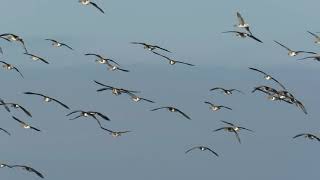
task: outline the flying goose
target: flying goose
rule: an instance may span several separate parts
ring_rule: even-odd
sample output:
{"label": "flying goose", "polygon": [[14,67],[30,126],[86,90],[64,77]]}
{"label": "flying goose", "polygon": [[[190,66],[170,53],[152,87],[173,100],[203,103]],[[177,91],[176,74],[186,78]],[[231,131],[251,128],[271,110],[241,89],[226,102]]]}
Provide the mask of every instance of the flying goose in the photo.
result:
{"label": "flying goose", "polygon": [[214,110],[212,111],[217,111],[221,109],[222,108],[228,109],[229,110],[233,110],[231,108],[221,105],[214,105],[213,103],[206,101],[203,103],[208,104],[210,105],[210,109]]}
{"label": "flying goose", "polygon": [[245,94],[241,91],[236,89],[227,89],[219,87],[215,87],[215,88],[210,89],[210,91],[221,90],[222,90],[222,92],[226,95],[231,95],[233,92],[234,91],[238,92],[242,94]]}
{"label": "flying goose", "polygon": [[17,68],[11,64],[9,64],[3,61],[0,61],[0,63],[4,64],[2,66],[2,67],[8,70],[12,70],[13,69],[20,74],[20,75],[23,79],[24,77],[21,72],[20,72],[18,68]]}
{"label": "flying goose", "polygon": [[314,36],[315,40],[314,43],[319,44],[320,44],[320,37],[317,35],[309,31],[306,31],[313,36]]}
{"label": "flying goose", "polygon": [[156,45],[153,45],[140,42],[131,42],[131,44],[136,44],[143,45],[143,48],[148,50],[154,52],[154,50],[159,49],[164,51],[169,52],[171,53],[172,52],[168,50],[160,47]]}
{"label": "flying goose", "polygon": [[103,64],[107,64],[108,61],[112,62],[119,66],[120,66],[118,63],[111,59],[105,58],[98,54],[92,53],[88,53],[84,55],[89,56],[94,56],[98,58],[99,59],[94,60],[98,63]]}
{"label": "flying goose", "polygon": [[4,101],[0,99],[0,107],[2,104],[9,113],[10,111],[10,110],[8,106],[8,105],[16,109],[20,109],[26,114],[31,117],[32,117],[31,113],[23,107],[20,105],[16,103],[10,103],[4,102]]}
{"label": "flying goose", "polygon": [[244,19],[239,12],[236,13],[237,17],[239,23],[233,26],[241,28],[245,28],[245,30],[251,34],[252,34],[249,28],[249,24],[244,21]]}
{"label": "flying goose", "polygon": [[67,109],[70,109],[68,106],[57,100],[48,96],[38,93],[30,92],[25,92],[23,93],[29,95],[34,95],[41,96],[43,97],[45,102],[49,102],[53,101],[56,102],[62,106]]}
{"label": "flying goose", "polygon": [[235,33],[237,37],[239,37],[244,38],[249,37],[261,43],[263,43],[263,42],[251,34],[245,32],[235,31],[226,31],[221,33]]}
{"label": "flying goose", "polygon": [[190,66],[195,66],[195,65],[188,63],[183,62],[181,61],[177,61],[168,57],[165,56],[156,52],[153,52],[153,53],[162,57],[168,60],[170,65],[173,65],[177,63],[184,64]]}
{"label": "flying goose", "polygon": [[259,72],[263,74],[265,79],[268,80],[272,80],[282,87],[284,89],[286,89],[281,83],[270,75],[260,70],[255,68],[249,67],[250,70],[251,68],[251,70]]}
{"label": "flying goose", "polygon": [[295,56],[296,56],[301,53],[316,54],[315,52],[300,51],[296,51],[292,50],[279,42],[274,40],[274,42],[286,49],[287,49],[288,53],[288,55],[292,57]]}
{"label": "flying goose", "polygon": [[0,168],[5,168],[3,167],[12,168],[21,168],[26,171],[34,173],[41,178],[44,178],[44,176],[38,171],[28,166],[22,165],[9,165],[2,163],[1,165],[0,163]]}
{"label": "flying goose", "polygon": [[316,136],[312,134],[308,133],[302,133],[300,134],[299,134],[293,137],[294,138],[300,137],[303,136],[304,138],[308,138],[308,139],[320,141],[320,138],[319,138]]}
{"label": "flying goose", "polygon": [[198,149],[202,151],[206,151],[207,150],[214,154],[214,155],[218,157],[219,156],[216,152],[209,148],[204,146],[196,146],[194,147],[193,147],[187,150],[185,153],[187,153],[193,150]]}
{"label": "flying goose", "polygon": [[56,47],[60,47],[64,46],[71,50],[73,50],[73,48],[72,48],[68,45],[66,44],[53,39],[44,39],[52,42],[52,46]]}
{"label": "flying goose", "polygon": [[8,135],[11,136],[11,134],[6,130],[2,128],[0,128],[0,131],[2,131]]}
{"label": "flying goose", "polygon": [[143,98],[142,98],[132,93],[133,92],[126,91],[125,93],[129,95],[134,102],[138,102],[142,100],[147,102],[154,103],[156,102]]}
{"label": "flying goose", "polygon": [[23,128],[26,129],[32,129],[36,131],[40,131],[40,130],[34,127],[33,127],[26,123],[20,120],[14,116],[12,116],[13,119],[20,123]]}
{"label": "flying goose", "polygon": [[98,10],[104,14],[105,12],[95,3],[90,0],[79,0],[79,2],[83,5],[91,5],[98,9]]}
{"label": "flying goose", "polygon": [[121,135],[132,131],[114,131],[107,129],[103,127],[101,127],[102,129],[110,133],[111,136],[112,134],[112,137],[117,137],[121,136]]}
{"label": "flying goose", "polygon": [[139,93],[139,91],[137,91],[127,90],[122,88],[118,88],[110,86],[104,84],[94,80],[95,83],[100,85],[104,87],[105,88],[98,89],[97,92],[99,92],[107,90],[111,90],[114,95],[120,95],[120,94],[129,92],[132,93]]}
{"label": "flying goose", "polygon": [[14,41],[19,42],[23,45],[23,47],[26,53],[28,52],[23,39],[17,35],[10,33],[4,33],[6,34],[1,34],[0,37],[1,38],[6,40],[10,42],[16,42]]}
{"label": "flying goose", "polygon": [[237,139],[240,144],[241,142],[240,138],[238,132],[238,131],[242,130],[246,130],[251,132],[255,132],[251,130],[243,127],[237,126],[232,123],[227,122],[225,121],[221,121],[224,123],[229,125],[231,126],[227,126],[225,127],[219,128],[213,131],[216,132],[222,130],[224,130],[228,132],[232,132],[235,133]]}
{"label": "flying goose", "polygon": [[89,116],[95,119],[101,128],[102,126],[102,125],[100,121],[96,116],[96,115],[100,117],[105,120],[110,121],[110,119],[106,116],[101,113],[93,111],[87,111],[78,110],[74,111],[66,115],[67,116],[69,116],[76,113],[80,113],[81,114],[73,118],[72,118],[68,120],[73,120],[77,119],[81,117],[89,117]]}
{"label": "flying goose", "polygon": [[47,64],[49,64],[49,62],[45,60],[45,59],[40,57],[33,54],[28,53],[24,53],[24,54],[29,56],[33,59],[31,60],[38,61],[39,60]]}
{"label": "flying goose", "polygon": [[187,115],[178,109],[174,107],[168,106],[166,107],[161,107],[153,109],[150,111],[154,111],[162,109],[166,109],[171,112],[177,112],[184,116],[186,118],[190,120],[192,119]]}

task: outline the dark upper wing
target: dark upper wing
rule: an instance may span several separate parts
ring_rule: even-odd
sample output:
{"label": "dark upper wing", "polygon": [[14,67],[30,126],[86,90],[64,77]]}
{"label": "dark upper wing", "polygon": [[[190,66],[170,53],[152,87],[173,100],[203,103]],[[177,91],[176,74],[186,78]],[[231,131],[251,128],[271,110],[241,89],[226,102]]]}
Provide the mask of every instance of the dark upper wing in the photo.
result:
{"label": "dark upper wing", "polygon": [[23,79],[24,77],[21,72],[20,72],[18,68],[14,67],[12,68],[14,69],[20,74]]}
{"label": "dark upper wing", "polygon": [[222,127],[220,128],[219,128],[215,130],[213,130],[214,132],[226,129],[226,127]]}
{"label": "dark upper wing", "polygon": [[12,116],[12,118],[22,124],[26,124],[26,123],[20,120],[14,116]]}
{"label": "dark upper wing", "polygon": [[23,107],[17,104],[20,109],[26,114],[31,117],[32,117],[31,113]]}
{"label": "dark upper wing", "polygon": [[155,111],[161,109],[168,109],[170,107],[158,107],[160,108],[156,108],[149,111]]}
{"label": "dark upper wing", "polygon": [[85,55],[87,56],[92,55],[97,57],[101,59],[104,59],[101,55],[92,53],[86,53]]}
{"label": "dark upper wing", "polygon": [[293,51],[292,50],[279,42],[275,40],[274,41],[274,42],[281,46],[289,51]]}
{"label": "dark upper wing", "polygon": [[250,34],[247,34],[249,37],[261,43],[263,43],[261,40]]}
{"label": "dark upper wing", "polygon": [[56,99],[52,98],[49,98],[58,103],[59,103],[59,104],[67,109],[70,109],[68,106],[61,102]]}
{"label": "dark upper wing", "polygon": [[277,83],[279,85],[285,90],[287,89],[283,86],[285,85],[282,85],[279,81],[272,77],[270,78]]}
{"label": "dark upper wing", "polygon": [[110,133],[113,133],[113,131],[105,128],[101,126],[101,130],[102,129]]}
{"label": "dark upper wing", "polygon": [[152,51],[153,53],[162,57],[168,60],[172,60],[170,58],[159,53]]}
{"label": "dark upper wing", "polygon": [[42,131],[34,127],[30,126],[30,128],[39,132]]}
{"label": "dark upper wing", "polygon": [[172,52],[168,50],[160,47],[158,46],[152,46],[159,49],[160,49],[164,51],[169,52],[171,53]]}
{"label": "dark upper wing", "polygon": [[102,118],[108,121],[110,121],[110,119],[106,116],[99,112],[94,112]]}
{"label": "dark upper wing", "polygon": [[0,53],[3,54],[3,51],[1,47],[0,48]]}
{"label": "dark upper wing", "polygon": [[0,98],[0,102],[1,104],[0,105],[3,105],[8,112],[10,112],[10,110],[6,103]]}
{"label": "dark upper wing", "polygon": [[218,87],[210,89],[210,91],[218,90],[222,90],[225,91],[225,89],[220,87]]}
{"label": "dark upper wing", "polygon": [[191,118],[183,112],[178,109],[175,108],[175,110],[181,114],[186,118],[190,120],[191,120]]}
{"label": "dark upper wing", "polygon": [[238,92],[242,94],[246,94],[245,93],[239,90],[235,89],[230,89],[230,91],[234,91]]}
{"label": "dark upper wing", "polygon": [[97,8],[100,12],[104,13],[104,12],[96,3],[90,2],[90,4]]}
{"label": "dark upper wing", "polygon": [[243,32],[237,31],[225,31],[221,33],[230,33],[243,34]]}
{"label": "dark upper wing", "polygon": [[128,70],[117,67],[118,70],[125,72],[131,72]]}
{"label": "dark upper wing", "polygon": [[206,101],[203,103],[211,105],[212,106],[214,105],[210,102]]}
{"label": "dark upper wing", "polygon": [[269,75],[264,72],[260,70],[255,68],[249,67],[249,69],[259,72],[267,76],[267,75]]}
{"label": "dark upper wing", "polygon": [[174,61],[177,63],[183,64],[191,66],[195,66],[195,65],[188,63],[180,61]]}
{"label": "dark upper wing", "polygon": [[84,112],[81,110],[76,110],[74,111],[73,111],[67,114],[66,116],[70,116],[72,114],[80,112]]}
{"label": "dark upper wing", "polygon": [[55,43],[57,43],[59,42],[53,39],[44,39]]}
{"label": "dark upper wing", "polygon": [[10,65],[9,64],[3,61],[0,61],[2,63],[6,65]]}
{"label": "dark upper wing", "polygon": [[18,41],[22,43],[20,44],[22,44],[24,49],[27,54],[28,52],[28,51],[23,40],[24,39],[21,39]]}
{"label": "dark upper wing", "polygon": [[95,80],[94,81],[95,83],[108,88],[114,88],[114,87],[103,84]]}
{"label": "dark upper wing", "polygon": [[303,134],[299,134],[293,137],[294,138],[295,138],[306,135],[305,133],[301,133]]}
{"label": "dark upper wing", "polygon": [[131,44],[138,44],[146,46],[147,44],[146,43],[136,42],[131,42]]}
{"label": "dark upper wing", "polygon": [[197,149],[201,147],[199,146],[195,146],[197,147],[193,147],[187,150],[185,153],[187,153],[195,149]]}
{"label": "dark upper wing", "polygon": [[221,120],[221,122],[222,122],[229,125],[234,127],[235,125],[232,123],[225,121]]}
{"label": "dark upper wing", "polygon": [[6,130],[2,128],[0,128],[0,130],[4,132],[10,136],[11,134]]}
{"label": "dark upper wing", "polygon": [[246,130],[252,132],[253,132],[255,131],[242,127],[237,127],[240,129]]}
{"label": "dark upper wing", "polygon": [[44,177],[41,173],[34,169],[30,167],[22,165],[14,165],[11,167],[20,167],[27,171],[35,173],[36,175],[42,178],[44,178]]}
{"label": "dark upper wing", "polygon": [[313,54],[317,54],[317,53],[309,51],[296,51],[296,53],[302,53]]}
{"label": "dark upper wing", "polygon": [[73,50],[73,48],[72,48],[68,45],[64,43],[60,43],[61,45],[66,47],[70,49],[71,50]]}
{"label": "dark upper wing", "polygon": [[230,110],[232,110],[232,108],[225,106],[222,105],[218,107],[222,108],[220,107]]}
{"label": "dark upper wing", "polygon": [[306,108],[304,106],[300,101],[296,100],[295,99],[295,104],[306,114],[308,114]]}
{"label": "dark upper wing", "polygon": [[234,132],[239,143],[241,144],[241,142],[238,132],[233,129],[233,133]]}
{"label": "dark upper wing", "polygon": [[142,98],[139,99],[152,103],[156,103],[153,101],[148,99]]}
{"label": "dark upper wing", "polygon": [[208,150],[218,157],[219,156],[216,152],[211,149],[207,147],[204,148],[207,150]]}
{"label": "dark upper wing", "polygon": [[24,94],[33,95],[37,95],[39,96],[46,97],[42,94],[30,92],[24,92]]}
{"label": "dark upper wing", "polygon": [[237,17],[240,25],[241,23],[242,25],[246,23],[245,22],[240,13],[238,11],[237,13]]}
{"label": "dark upper wing", "polygon": [[309,31],[306,31],[317,39],[320,39],[320,37],[317,35]]}

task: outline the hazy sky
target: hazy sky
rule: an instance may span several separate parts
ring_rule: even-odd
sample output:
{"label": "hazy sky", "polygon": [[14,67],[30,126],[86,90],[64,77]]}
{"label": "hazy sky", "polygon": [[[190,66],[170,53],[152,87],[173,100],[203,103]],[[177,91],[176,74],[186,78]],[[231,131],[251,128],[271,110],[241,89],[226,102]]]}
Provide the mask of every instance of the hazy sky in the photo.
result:
{"label": "hazy sky", "polygon": [[[317,166],[320,159],[316,156],[320,147],[319,143],[301,138],[293,140],[294,135],[304,132],[320,135],[318,116],[319,63],[311,60],[297,61],[300,57],[288,57],[286,50],[272,42],[276,39],[294,50],[305,50],[318,52],[319,46],[313,43],[315,39],[306,31],[319,32],[317,17],[320,2],[315,0],[301,1],[295,0],[243,1],[181,0],[171,1],[167,0],[157,1],[138,0],[132,1],[94,0],[107,14],[102,14],[93,7],[83,6],[76,0],[30,0],[26,1],[2,0],[0,8],[1,22],[1,33],[14,33],[23,37],[29,51],[47,59],[50,65],[34,62],[27,56],[23,55],[23,48],[18,44],[0,40],[0,45],[4,52],[0,59],[16,65],[24,75],[24,79],[14,72],[0,68],[1,98],[8,102],[15,102],[24,106],[32,112],[33,118],[28,117],[17,109],[9,113],[0,107],[1,121],[0,127],[8,130],[12,136],[0,133],[1,163],[28,165],[42,172],[48,180],[62,179],[150,179],[154,180],[173,179],[189,180],[202,178],[219,179],[258,179],[262,180],[279,179],[319,179]],[[304,103],[309,113],[305,115],[297,107],[280,102],[272,102],[260,93],[251,94],[254,86],[267,85],[279,88],[276,84],[264,80],[261,74],[248,70],[248,67],[256,67],[273,75],[286,86],[288,90]],[[54,103],[44,103],[40,97],[24,95],[25,91],[39,92],[61,100],[74,110],[78,109],[99,111],[109,116],[112,122],[103,122],[104,127],[114,130],[129,130],[133,131],[115,139],[99,128],[95,120],[83,118],[71,122],[65,115],[71,112]],[[170,66],[165,60],[145,50],[140,46],[130,44],[133,40],[156,44],[174,52],[166,55],[197,65],[193,67],[181,65]],[[113,86],[141,91],[140,96],[153,100],[158,103],[152,104],[146,102],[134,103],[127,95],[114,96],[109,92],[95,92],[99,87],[93,80]],[[240,39],[231,34],[224,34],[220,32],[234,29],[237,10],[248,21],[254,34],[265,43],[261,44],[249,39]],[[97,53],[116,60],[131,73],[112,72],[94,62],[94,58],[82,55],[89,52]],[[238,143],[232,133],[211,131],[223,126],[220,120],[230,121],[256,131],[252,133],[244,131],[239,133],[243,144]],[[16,169],[0,169],[0,179],[21,179],[28,180],[39,179],[35,175]],[[190,116],[193,120],[188,120],[177,114],[162,110],[151,112],[150,109],[167,105],[175,106]],[[235,93],[230,97],[217,92],[210,92],[209,89],[218,86],[241,89],[245,95]],[[43,131],[39,133],[20,128],[18,123],[11,119],[12,114]],[[186,150],[196,145],[209,146],[221,156],[217,158],[208,152],[195,151],[185,154]],[[208,101],[232,107],[233,111],[223,110],[213,113],[203,101]],[[53,48],[45,38],[57,39],[73,47],[75,51],[64,48]]]}

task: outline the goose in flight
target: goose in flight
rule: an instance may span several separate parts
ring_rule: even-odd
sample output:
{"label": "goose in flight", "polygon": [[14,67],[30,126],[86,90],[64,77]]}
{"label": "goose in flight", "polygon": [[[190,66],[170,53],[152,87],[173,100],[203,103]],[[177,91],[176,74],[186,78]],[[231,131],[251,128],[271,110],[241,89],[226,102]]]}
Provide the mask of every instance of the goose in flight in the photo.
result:
{"label": "goose in flight", "polygon": [[120,66],[118,63],[111,59],[105,58],[98,54],[92,53],[88,53],[84,55],[87,56],[94,56],[98,58],[95,60],[95,61],[100,64],[107,64],[108,61],[112,62],[117,65]]}
{"label": "goose in flight", "polygon": [[89,116],[95,119],[101,128],[102,128],[102,125],[100,121],[96,116],[96,115],[100,117],[105,120],[110,121],[110,119],[106,116],[99,112],[91,111],[87,111],[77,110],[75,111],[74,111],[66,115],[67,116],[69,116],[76,113],[80,113],[79,115],[73,118],[72,118],[68,120],[73,120],[77,119],[81,117],[89,117]]}
{"label": "goose in flight", "polygon": [[320,138],[319,138],[316,136],[312,134],[308,133],[303,133],[299,134],[293,137],[294,138],[300,137],[303,136],[303,137],[308,139],[320,141]]}
{"label": "goose in flight", "polygon": [[288,55],[292,57],[295,56],[296,56],[301,53],[313,54],[317,54],[315,52],[301,51],[296,51],[292,50],[286,46],[277,41],[274,40],[274,42],[286,49],[287,49],[288,53]]}
{"label": "goose in flight", "polygon": [[112,137],[117,137],[121,136],[121,135],[132,131],[114,131],[107,129],[103,127],[101,127],[102,129],[108,132],[109,132]]}
{"label": "goose in flight", "polygon": [[20,42],[22,45],[26,53],[28,52],[23,39],[17,35],[10,33],[4,33],[6,34],[1,34],[0,37],[1,38],[6,40],[10,42]]}
{"label": "goose in flight", "polygon": [[265,79],[268,80],[272,80],[282,87],[284,90],[286,89],[281,83],[270,75],[260,70],[255,68],[250,67],[248,68],[252,70],[263,74]]}
{"label": "goose in flight", "polygon": [[5,133],[10,136],[12,135],[6,130],[2,128],[0,128],[0,132],[1,131]]}
{"label": "goose in flight", "polygon": [[20,123],[23,128],[26,129],[32,129],[36,131],[40,132],[40,130],[32,126],[31,126],[28,124],[22,121],[14,116],[12,116],[13,119]]}
{"label": "goose in flight", "polygon": [[79,2],[83,5],[91,5],[98,9],[100,12],[104,14],[105,12],[95,3],[90,0],[79,0]]}
{"label": "goose in flight", "polygon": [[259,91],[264,93],[270,95],[278,94],[278,91],[275,89],[268,86],[258,86],[257,88],[256,86],[252,92],[253,94],[255,91]]}
{"label": "goose in flight", "polygon": [[160,47],[156,45],[146,44],[148,43],[136,42],[131,42],[131,44],[135,44],[142,45],[144,49],[146,49],[150,51],[154,52],[154,50],[159,49],[170,53],[172,52],[168,50]]}
{"label": "goose in flight", "polygon": [[228,132],[232,132],[235,133],[237,139],[240,144],[241,142],[238,132],[241,130],[246,130],[251,132],[255,132],[251,130],[243,127],[237,126],[232,123],[231,123],[224,121],[220,121],[222,122],[228,125],[230,125],[225,127],[219,128],[213,131],[216,132],[222,130],[224,130]]}
{"label": "goose in flight", "polygon": [[168,106],[166,107],[161,107],[153,109],[150,111],[154,111],[162,109],[166,109],[170,112],[175,112],[179,113],[185,117],[186,118],[190,120],[191,120],[191,118],[180,110],[174,107]]}
{"label": "goose in flight", "polygon": [[38,171],[33,168],[29,167],[30,166],[20,165],[10,165],[2,163],[1,165],[0,163],[0,168],[6,168],[4,167],[11,168],[21,168],[26,171],[33,173],[35,173],[38,177],[43,178],[45,177]]}
{"label": "goose in flight", "polygon": [[168,60],[170,65],[173,65],[177,63],[184,64],[190,66],[195,66],[195,65],[188,63],[180,61],[176,61],[176,60],[170,58],[156,52],[153,52],[153,53],[162,57]]}
{"label": "goose in flight", "polygon": [[44,40],[51,41],[52,42],[52,46],[57,47],[62,47],[63,46],[71,50],[73,50],[73,48],[72,48],[68,45],[66,44],[53,39],[46,39]]}
{"label": "goose in flight", "polygon": [[49,64],[49,62],[45,60],[45,59],[40,57],[33,54],[27,53],[23,53],[26,55],[30,56],[33,61],[38,61],[39,60],[47,64]]}
{"label": "goose in flight", "polygon": [[31,95],[35,95],[43,97],[43,98],[45,102],[49,102],[53,101],[59,104],[65,108],[68,109],[70,109],[68,106],[61,102],[56,99],[50,97],[39,93],[29,92],[24,92],[24,94]]}
{"label": "goose in flight", "polygon": [[238,21],[238,24],[234,25],[234,26],[239,28],[243,28],[248,32],[251,34],[252,34],[249,28],[249,24],[245,22],[244,18],[243,18],[239,12],[236,13]]}
{"label": "goose in flight", "polygon": [[112,94],[116,95],[116,96],[121,94],[124,93],[130,92],[131,93],[139,93],[139,91],[137,91],[127,90],[122,88],[118,88],[106,85],[97,81],[93,81],[97,84],[103,86],[103,88],[98,89],[97,92],[99,92],[107,90],[111,90],[112,92]]}
{"label": "goose in flight", "polygon": [[241,91],[236,89],[227,89],[219,87],[215,87],[215,88],[210,89],[210,91],[221,90],[225,95],[229,95],[233,94],[233,91],[238,92],[242,94],[245,94]]}
{"label": "goose in flight", "polygon": [[307,31],[308,33],[312,35],[315,39],[314,43],[316,44],[320,44],[320,37],[317,35],[309,31]]}
{"label": "goose in flight", "polygon": [[153,101],[148,99],[142,98],[128,91],[124,92],[129,95],[134,102],[144,101],[152,103],[156,103]]}
{"label": "goose in flight", "polygon": [[0,63],[4,64],[2,66],[2,67],[8,70],[14,70],[19,73],[22,78],[24,78],[24,77],[21,72],[20,72],[18,68],[17,68],[11,64],[9,64],[3,61],[0,61]]}
{"label": "goose in flight", "polygon": [[208,104],[210,105],[210,109],[214,110],[212,111],[217,111],[221,109],[222,108],[228,109],[229,110],[233,110],[231,108],[221,105],[214,105],[213,103],[206,101],[203,103]]}
{"label": "goose in flight", "polygon": [[232,33],[236,34],[237,37],[246,38],[246,37],[250,37],[252,39],[256,40],[258,42],[263,43],[263,42],[251,34],[245,32],[235,31],[226,31],[221,33]]}
{"label": "goose in flight", "polygon": [[193,147],[187,150],[185,153],[187,153],[196,149],[198,149],[202,151],[209,151],[214,154],[214,155],[218,157],[219,156],[216,152],[209,148],[204,146],[197,146]]}
{"label": "goose in flight", "polygon": [[0,107],[1,105],[4,106],[7,111],[10,112],[9,106],[14,108],[17,109],[21,109],[24,113],[30,117],[32,117],[31,113],[22,106],[16,103],[10,103],[4,102],[4,101],[0,99]]}

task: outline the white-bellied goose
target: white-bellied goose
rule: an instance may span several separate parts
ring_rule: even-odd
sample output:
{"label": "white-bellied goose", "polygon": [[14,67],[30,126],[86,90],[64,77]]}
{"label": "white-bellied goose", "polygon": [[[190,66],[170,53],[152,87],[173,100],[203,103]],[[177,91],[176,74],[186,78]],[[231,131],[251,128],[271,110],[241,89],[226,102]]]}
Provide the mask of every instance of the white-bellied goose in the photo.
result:
{"label": "white-bellied goose", "polygon": [[1,165],[0,163],[0,168],[6,168],[4,167],[11,168],[21,168],[26,171],[34,173],[41,178],[44,178],[44,176],[38,171],[28,166],[22,165],[10,165],[2,163]]}
{"label": "white-bellied goose", "polygon": [[92,53],[88,53],[84,55],[87,56],[94,56],[98,58],[99,59],[94,60],[100,64],[107,64],[108,61],[112,62],[117,65],[120,66],[118,63],[113,60],[108,58],[104,58],[104,57],[98,54]]}
{"label": "white-bellied goose", "polygon": [[150,111],[154,111],[162,109],[166,109],[170,112],[177,112],[184,116],[186,118],[190,120],[191,120],[191,118],[183,112],[180,110],[174,107],[168,106],[166,107],[161,107],[153,109]]}
{"label": "white-bellied goose", "polygon": [[137,91],[127,90],[122,88],[118,88],[110,86],[104,84],[94,80],[95,83],[104,87],[105,88],[98,89],[97,92],[99,92],[107,90],[111,90],[114,95],[120,95],[120,94],[129,92],[132,93],[139,93],[139,91]]}
{"label": "white-bellied goose", "polygon": [[314,43],[319,44],[320,44],[320,37],[317,35],[309,31],[307,31],[308,33],[312,35],[315,39]]}
{"label": "white-bellied goose", "polygon": [[6,34],[1,34],[0,37],[1,38],[6,40],[10,42],[16,42],[14,41],[19,42],[23,45],[23,47],[26,53],[28,52],[23,39],[17,35],[10,33],[4,33]]}
{"label": "white-bellied goose", "polygon": [[20,74],[20,75],[23,79],[24,77],[21,72],[20,72],[18,68],[17,68],[11,64],[9,64],[3,61],[0,61],[0,63],[4,64],[2,66],[2,67],[8,70],[12,70],[13,69]]}
{"label": "white-bellied goose", "polygon": [[117,137],[121,136],[121,135],[132,131],[114,131],[107,129],[103,127],[101,127],[102,129],[110,133],[110,135],[114,136],[112,137]]}
{"label": "white-bellied goose", "polygon": [[294,138],[301,137],[302,136],[309,139],[314,140],[320,141],[320,138],[319,138],[316,136],[312,134],[308,133],[303,133],[299,134],[293,137]]}
{"label": "white-bellied goose", "polygon": [[212,109],[212,111],[217,111],[221,109],[222,108],[228,109],[229,110],[233,110],[231,108],[221,105],[216,105],[210,102],[206,101],[203,103],[208,104],[210,105],[210,109]]}
{"label": "white-bellied goose", "polygon": [[68,106],[61,102],[55,99],[45,95],[39,93],[29,92],[24,92],[24,94],[31,95],[33,95],[42,96],[45,102],[49,102],[53,101],[56,102],[62,106],[67,109],[70,109]]}
{"label": "white-bellied goose", "polygon": [[236,89],[227,89],[219,87],[215,87],[215,88],[210,89],[210,91],[220,90],[226,95],[230,95],[234,92],[232,91],[240,92],[238,93],[245,94],[241,91]]}
{"label": "white-bellied goose", "polygon": [[0,128],[0,132],[1,131],[5,133],[10,136],[12,135],[6,130],[2,128]]}
{"label": "white-bellied goose", "polygon": [[156,103],[155,102],[144,98],[142,98],[128,91],[124,92],[129,95],[134,102],[144,101],[152,103]]}
{"label": "white-bellied goose", "polygon": [[249,27],[249,24],[245,22],[244,18],[243,18],[239,12],[236,13],[238,21],[238,24],[234,25],[234,26],[239,28],[243,28],[248,32],[251,34],[252,34]]}
{"label": "white-bellied goose", "polygon": [[110,119],[106,116],[99,112],[91,111],[87,111],[78,110],[74,111],[66,115],[67,116],[69,116],[76,113],[80,113],[81,114],[73,118],[72,118],[68,120],[73,120],[77,119],[81,117],[89,117],[89,116],[95,119],[101,128],[102,126],[102,125],[100,121],[96,116],[96,115],[100,117],[105,120],[110,121]]}
{"label": "white-bellied goose", "polygon": [[16,117],[14,116],[12,116],[13,119],[20,123],[23,128],[26,129],[32,129],[36,131],[40,131],[40,130],[32,126],[31,126],[28,124],[22,121]]}
{"label": "white-bellied goose", "polygon": [[26,55],[30,56],[33,61],[38,61],[39,60],[47,64],[49,64],[49,62],[45,60],[45,59],[33,54],[27,53],[23,53]]}
{"label": "white-bellied goose", "polygon": [[104,11],[95,3],[90,0],[79,0],[79,2],[83,5],[91,5],[98,9],[100,12],[104,14]]}
{"label": "white-bellied goose", "polygon": [[206,151],[206,150],[211,152],[212,153],[216,156],[218,157],[219,156],[216,152],[209,148],[204,146],[197,146],[193,147],[187,150],[185,153],[187,153],[196,149],[198,149],[202,151]]}
{"label": "white-bellied goose", "polygon": [[270,75],[260,70],[255,68],[249,67],[250,70],[251,68],[251,70],[259,72],[263,74],[265,79],[268,80],[272,80],[282,87],[284,89],[286,89],[280,82]]}
{"label": "white-bellied goose", "polygon": [[250,37],[252,39],[256,40],[258,42],[263,43],[263,42],[251,34],[245,32],[235,31],[226,31],[221,33],[232,33],[236,34],[237,37],[246,38],[246,37]]}
{"label": "white-bellied goose", "polygon": [[173,65],[177,63],[184,64],[190,66],[195,66],[195,65],[188,63],[180,61],[176,61],[176,60],[170,58],[156,52],[153,52],[153,53],[162,57],[168,60],[169,64],[172,65]]}
{"label": "white-bellied goose", "polygon": [[2,104],[9,113],[10,111],[9,106],[14,108],[16,109],[20,109],[26,114],[31,117],[32,117],[31,113],[22,106],[16,103],[12,103],[4,102],[1,98],[0,100],[0,107]]}
{"label": "white-bellied goose", "polygon": [[62,46],[66,47],[71,50],[73,50],[73,48],[72,48],[68,45],[66,44],[53,39],[44,39],[52,42],[52,46],[57,47],[62,47]]}
{"label": "white-bellied goose", "polygon": [[286,49],[287,49],[288,53],[288,55],[292,57],[295,56],[296,56],[301,53],[313,54],[317,54],[315,52],[301,51],[296,51],[292,50],[279,42],[274,40],[274,42]]}
{"label": "white-bellied goose", "polygon": [[131,44],[137,44],[142,45],[144,49],[146,49],[150,51],[155,51],[153,50],[159,49],[164,51],[169,52],[171,53],[172,52],[168,50],[160,47],[156,45],[146,44],[148,43],[136,42],[131,42]]}

